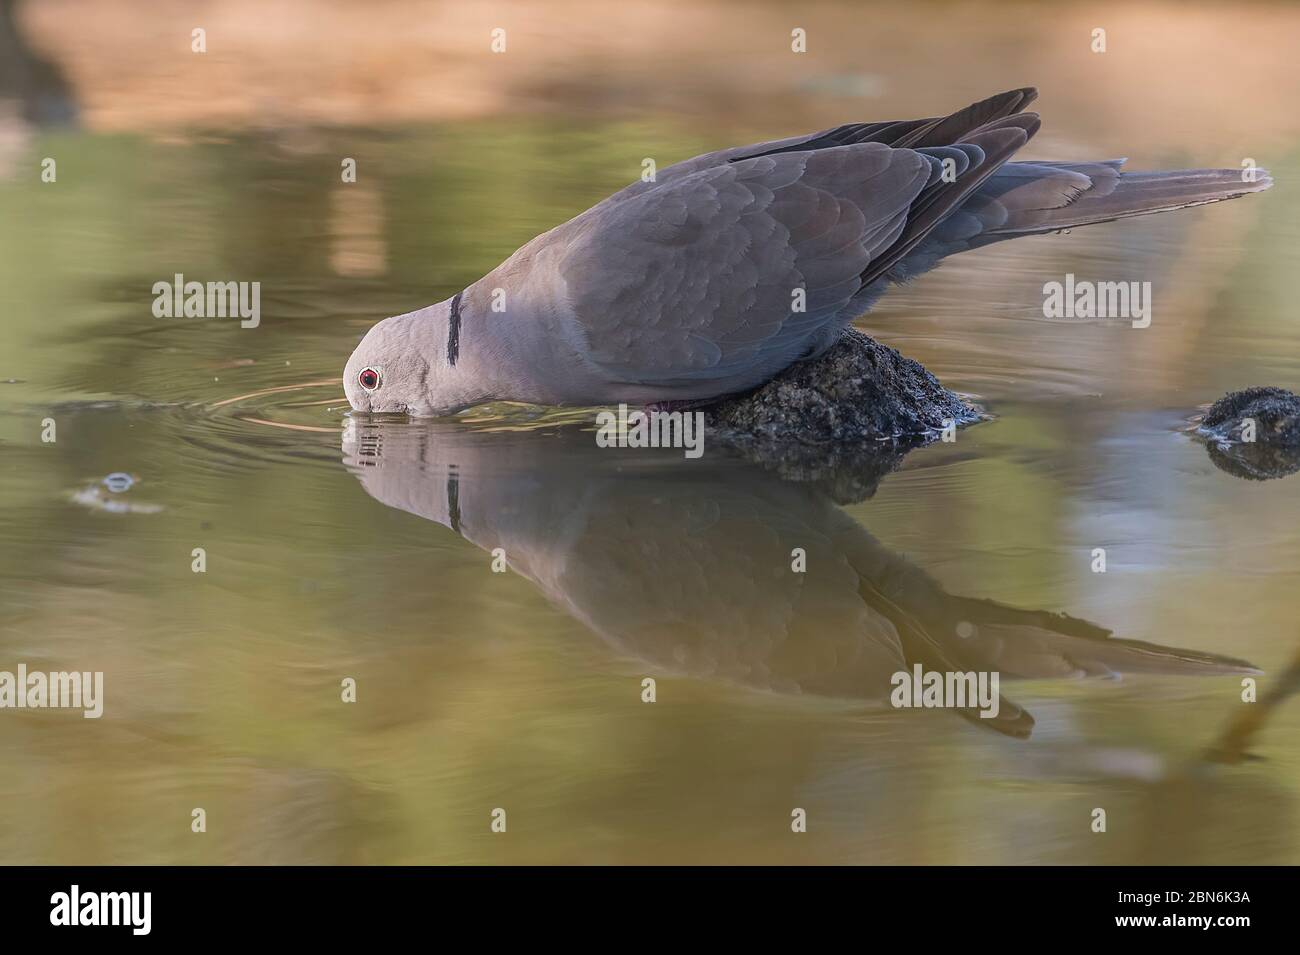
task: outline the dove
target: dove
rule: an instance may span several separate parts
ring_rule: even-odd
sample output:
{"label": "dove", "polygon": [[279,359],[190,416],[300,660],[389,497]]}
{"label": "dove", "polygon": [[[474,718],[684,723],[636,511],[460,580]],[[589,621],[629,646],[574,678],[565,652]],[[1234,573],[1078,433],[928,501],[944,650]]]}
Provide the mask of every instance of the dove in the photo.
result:
{"label": "dove", "polygon": [[812,134],[707,153],[662,169],[651,181],[638,181],[527,243],[487,275],[442,302],[380,321],[367,332],[345,365],[343,384],[353,411],[440,417],[495,399],[553,406],[635,405],[679,408],[750,391],[795,362],[817,357],[888,289],[933,269],[944,257],[999,241],[1215,202],[1267,189],[1272,180],[1264,169],[1124,172],[1124,160],[1078,162],[1010,160],[1039,130],[1040,116],[1025,109],[1038,95],[1032,87],[1000,93],[944,117],[844,125]]}
{"label": "dove", "polygon": [[[638,660],[660,672],[736,686],[752,692],[839,702],[861,709],[889,709],[898,673],[911,680],[915,667],[944,674],[970,672],[1031,679],[1115,678],[1122,674],[1216,675],[1260,672],[1243,659],[1114,637],[1109,629],[1060,613],[1019,609],[989,600],[953,595],[921,568],[882,544],[816,485],[788,482],[766,469],[727,455],[706,457],[688,469],[673,467],[673,453],[598,449],[582,427],[519,431],[471,430],[454,421],[348,420],[342,435],[342,460],[372,498],[384,505],[442,525],[488,554],[502,554],[507,566],[623,657]],[[1001,697],[987,720],[970,706],[954,711],[982,728],[1015,737],[1029,736],[1034,720],[1019,704]],[[791,562],[798,548],[802,571]]]}

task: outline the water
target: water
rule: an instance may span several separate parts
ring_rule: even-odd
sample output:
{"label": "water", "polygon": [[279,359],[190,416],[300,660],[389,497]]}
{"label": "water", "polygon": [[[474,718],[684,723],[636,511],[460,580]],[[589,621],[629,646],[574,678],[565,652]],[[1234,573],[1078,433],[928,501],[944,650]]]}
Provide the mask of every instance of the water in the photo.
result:
{"label": "water", "polygon": [[[1235,203],[1020,241],[958,258],[887,300],[860,326],[923,362],[952,388],[977,395],[996,418],[912,455],[868,500],[847,503],[716,451],[701,458],[595,447],[590,413],[494,406],[452,422],[367,421],[349,416],[338,377],[350,349],[374,320],[449,296],[526,240],[625,184],[648,154],[668,162],[712,147],[887,113],[899,101],[920,112],[1024,81],[1000,75],[927,92],[819,103],[815,117],[786,123],[724,98],[627,118],[590,107],[579,88],[552,94],[581,104],[562,114],[383,120],[375,126],[210,122],[202,133],[160,134],[145,120],[96,120],[104,90],[87,91],[85,124],[23,127],[0,180],[0,668],[104,670],[107,701],[99,721],[62,711],[0,711],[0,858],[7,862],[543,862],[1206,863],[1299,862],[1300,707],[1281,690],[1299,652],[1300,477],[1253,483],[1224,473],[1183,429],[1198,407],[1237,387],[1300,382],[1300,336],[1293,308],[1300,136],[1262,106],[1232,115],[1233,146],[1196,140],[1187,103],[1150,122],[1113,117],[1065,88],[1072,66],[1050,74],[1042,155],[1130,152],[1136,165],[1235,164],[1243,143],[1262,136],[1279,188]],[[971,618],[1007,675],[1001,694],[1033,717],[1024,739],[945,712],[897,712],[886,704],[892,627],[906,616],[959,653]],[[1120,678],[1068,678],[1090,650],[1003,628],[1005,610],[979,601],[1085,619],[1123,639],[1175,648]],[[1042,319],[1042,284],[1065,275],[1154,282],[1153,326]],[[174,275],[262,282],[262,323],[153,318],[151,285]],[[1157,672],[1194,653],[1231,657],[1259,667],[1260,704],[1242,704],[1240,673]],[[796,581],[785,564],[793,546],[807,549],[810,572]],[[341,156],[359,157],[358,183],[339,184]],[[57,184],[32,174],[42,156],[58,157]],[[494,808],[507,809],[508,835],[488,831]],[[793,808],[808,811],[808,833],[790,834]],[[194,807],[207,810],[207,835],[189,831]],[[1107,834],[1089,828],[1096,807],[1107,810]],[[1106,549],[1107,572],[1092,572],[1093,548]],[[641,702],[644,678],[656,679],[656,703]],[[340,702],[346,678],[356,680],[357,703]],[[57,441],[41,442],[43,419],[55,420]],[[512,568],[492,572],[498,546]]]}

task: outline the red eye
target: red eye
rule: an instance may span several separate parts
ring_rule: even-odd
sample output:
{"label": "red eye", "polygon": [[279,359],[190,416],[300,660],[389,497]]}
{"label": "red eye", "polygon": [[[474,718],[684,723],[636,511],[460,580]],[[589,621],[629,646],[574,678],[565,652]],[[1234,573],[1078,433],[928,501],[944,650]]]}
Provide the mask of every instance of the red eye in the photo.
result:
{"label": "red eye", "polygon": [[379,387],[380,381],[380,376],[377,370],[370,368],[364,368],[358,375],[358,382],[366,391],[372,391]]}

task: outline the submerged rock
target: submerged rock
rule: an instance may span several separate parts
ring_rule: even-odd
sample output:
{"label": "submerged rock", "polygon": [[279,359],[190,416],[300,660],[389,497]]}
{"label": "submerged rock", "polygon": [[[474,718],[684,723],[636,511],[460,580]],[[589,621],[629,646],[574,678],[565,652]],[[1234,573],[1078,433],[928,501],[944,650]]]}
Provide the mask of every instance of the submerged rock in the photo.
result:
{"label": "submerged rock", "polygon": [[938,439],[948,424],[967,425],[986,417],[979,409],[946,389],[919,363],[851,328],[823,356],[791,366],[755,391],[724,400],[705,409],[708,432],[754,461],[775,470],[784,477],[820,483],[839,504],[870,497],[881,479],[896,468],[910,450]]}
{"label": "submerged rock", "polygon": [[1228,394],[1214,403],[1199,422],[1195,432],[1205,440],[1210,458],[1221,469],[1241,478],[1260,480],[1282,477],[1300,470],[1300,396],[1281,388],[1271,387],[1254,387]]}

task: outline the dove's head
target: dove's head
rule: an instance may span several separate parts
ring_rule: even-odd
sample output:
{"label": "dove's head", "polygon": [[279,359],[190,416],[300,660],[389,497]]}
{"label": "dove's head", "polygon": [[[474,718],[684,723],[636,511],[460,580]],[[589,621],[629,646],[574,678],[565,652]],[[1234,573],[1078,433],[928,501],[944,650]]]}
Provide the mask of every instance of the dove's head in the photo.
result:
{"label": "dove's head", "polygon": [[474,403],[466,387],[466,369],[457,366],[455,353],[449,357],[449,344],[455,350],[455,344],[449,340],[450,300],[413,312],[385,319],[370,329],[349,358],[344,371],[343,383],[347,399],[355,411],[375,413],[404,413],[417,416],[436,416],[454,413]]}

